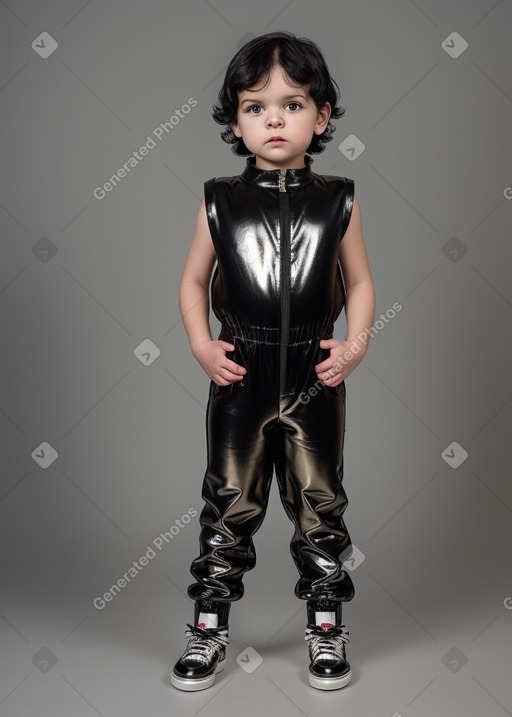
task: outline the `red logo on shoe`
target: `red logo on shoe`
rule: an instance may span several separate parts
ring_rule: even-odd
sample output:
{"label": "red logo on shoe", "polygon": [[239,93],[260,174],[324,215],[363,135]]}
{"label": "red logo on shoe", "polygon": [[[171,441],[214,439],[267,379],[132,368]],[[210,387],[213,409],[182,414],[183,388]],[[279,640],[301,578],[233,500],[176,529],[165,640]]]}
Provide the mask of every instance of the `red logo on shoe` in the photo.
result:
{"label": "red logo on shoe", "polygon": [[333,624],[328,622],[323,622],[322,624],[321,622],[321,627],[326,628],[334,627],[333,626]]}

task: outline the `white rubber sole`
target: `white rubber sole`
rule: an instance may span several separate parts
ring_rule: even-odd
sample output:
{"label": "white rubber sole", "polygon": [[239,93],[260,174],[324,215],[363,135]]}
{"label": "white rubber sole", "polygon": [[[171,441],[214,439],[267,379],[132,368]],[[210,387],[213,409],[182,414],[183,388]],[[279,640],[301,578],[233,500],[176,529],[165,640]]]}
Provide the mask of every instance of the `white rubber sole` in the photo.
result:
{"label": "white rubber sole", "polygon": [[171,684],[175,687],[184,691],[197,691],[209,688],[214,684],[216,674],[224,670],[226,659],[222,659],[217,665],[214,673],[202,679],[189,679],[176,676],[172,670],[170,676]]}
{"label": "white rubber sole", "polygon": [[309,672],[309,683],[312,687],[323,690],[333,690],[343,688],[350,682],[352,674],[351,669],[347,674],[340,677],[330,678],[320,678]]}

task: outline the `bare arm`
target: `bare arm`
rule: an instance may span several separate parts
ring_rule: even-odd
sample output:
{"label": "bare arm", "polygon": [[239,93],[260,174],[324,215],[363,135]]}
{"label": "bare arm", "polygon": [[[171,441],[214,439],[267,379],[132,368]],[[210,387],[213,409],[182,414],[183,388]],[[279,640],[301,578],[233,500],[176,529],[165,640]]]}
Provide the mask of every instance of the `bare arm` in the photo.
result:
{"label": "bare arm", "polygon": [[[355,195],[350,222],[345,234],[342,239],[340,245],[339,257],[346,290],[346,304],[345,308],[347,323],[347,334],[346,341],[358,343],[364,354],[369,340],[369,330],[373,323],[376,304],[375,293],[362,233],[362,223],[360,207]],[[361,332],[365,337],[364,341],[357,337]]]}
{"label": "bare arm", "polygon": [[212,270],[216,259],[216,255],[208,224],[205,204],[203,198],[197,214],[195,231],[186,261],[179,288],[179,300],[180,310],[193,355],[210,378],[219,385],[224,386],[235,381],[241,381],[247,369],[226,357],[226,352],[234,349],[234,345],[225,341],[212,339],[209,321],[209,286]]}
{"label": "bare arm", "polygon": [[184,268],[179,289],[179,302],[180,310],[192,352],[195,356],[196,347],[203,342],[212,340],[209,322],[209,284],[213,267],[216,260],[216,256],[207,220],[205,204],[203,197],[198,211],[196,220],[195,231]]}

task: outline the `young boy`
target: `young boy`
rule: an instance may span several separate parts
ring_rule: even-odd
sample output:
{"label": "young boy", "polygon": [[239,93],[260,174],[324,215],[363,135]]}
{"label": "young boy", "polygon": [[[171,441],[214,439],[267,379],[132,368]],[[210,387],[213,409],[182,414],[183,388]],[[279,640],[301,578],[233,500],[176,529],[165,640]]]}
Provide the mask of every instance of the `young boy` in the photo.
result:
{"label": "young boy", "polygon": [[[227,128],[221,135],[239,156],[247,156],[245,169],[239,176],[208,179],[196,220],[196,228],[180,284],[180,308],[193,355],[211,379],[206,419],[208,462],[201,493],[205,503],[201,516],[200,555],[192,563],[191,572],[197,581],[188,588],[188,596],[195,600],[194,625],[188,624],[189,644],[170,674],[174,687],[192,691],[208,688],[224,666],[230,604],[244,596],[243,574],[256,565],[253,537],[264,519],[274,467],[283,508],[296,527],[289,547],[299,573],[294,595],[308,602],[305,638],[309,644],[309,684],[320,689],[338,689],[349,683],[352,671],[344,650],[349,634],[342,622],[342,602],[353,599],[354,585],[342,562],[352,544],[342,516],[348,502],[342,483],[345,422],[345,380],[367,353],[366,335],[374,319],[375,295],[361,229],[361,214],[351,178],[314,174],[309,154],[322,152],[334,129],[329,120],[345,114],[337,105],[338,96],[319,48],[312,42],[283,32],[256,37],[238,52],[229,65],[213,117]],[[211,305],[222,326],[218,339],[212,340],[209,325],[209,283],[215,261]],[[333,338],[334,323],[345,305],[348,332],[344,342]]]}

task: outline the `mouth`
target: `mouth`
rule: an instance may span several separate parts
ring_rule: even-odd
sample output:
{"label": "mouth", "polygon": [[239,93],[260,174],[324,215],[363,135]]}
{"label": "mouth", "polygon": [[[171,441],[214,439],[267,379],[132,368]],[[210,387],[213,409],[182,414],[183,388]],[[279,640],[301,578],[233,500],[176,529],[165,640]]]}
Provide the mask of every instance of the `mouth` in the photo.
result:
{"label": "mouth", "polygon": [[280,144],[285,142],[286,140],[285,141],[282,137],[276,136],[275,137],[271,137],[267,142],[267,143],[272,144]]}

